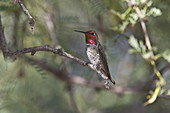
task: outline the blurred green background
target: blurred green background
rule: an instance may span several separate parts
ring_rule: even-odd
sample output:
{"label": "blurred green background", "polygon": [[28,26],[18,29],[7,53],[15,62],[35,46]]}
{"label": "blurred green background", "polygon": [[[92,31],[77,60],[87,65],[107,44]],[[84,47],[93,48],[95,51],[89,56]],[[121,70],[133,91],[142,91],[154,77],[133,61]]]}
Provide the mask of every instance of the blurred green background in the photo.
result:
{"label": "blurred green background", "polygon": [[[128,42],[129,37],[132,33],[137,39],[145,41],[139,21],[135,26],[128,25],[124,33],[122,33],[112,30],[112,26],[119,26],[122,22],[118,17],[110,13],[110,10],[113,9],[122,13],[129,7],[125,1],[125,0],[50,0],[23,0],[23,2],[26,7],[35,20],[34,34],[32,34],[31,29],[28,23],[28,18],[18,4],[14,4],[14,0],[0,0],[0,12],[8,45],[11,51],[28,47],[47,45],[54,47],[59,45],[64,48],[65,51],[83,60],[88,61],[85,51],[85,40],[83,35],[73,31],[76,29],[85,31],[90,30],[94,30],[98,33],[100,42],[104,46],[112,76],[116,82],[115,88],[116,86],[139,89],[153,86],[145,86],[154,74],[152,66],[147,62],[138,54],[129,54],[129,49],[131,48]],[[86,67],[82,67],[77,63],[49,52],[37,52],[33,57],[29,54],[19,57],[15,62],[5,61],[1,50],[0,55],[0,113],[76,113],[66,83],[61,80],[32,61],[29,60],[29,58],[37,59],[46,63],[57,70],[65,70],[71,76],[80,76],[85,78],[88,80],[103,82],[95,72]],[[72,91],[78,108],[81,113],[164,113],[170,113],[170,103],[169,98],[163,97],[158,98],[156,102],[145,107],[143,105],[149,92],[150,91],[144,89],[140,92],[125,92],[118,94],[108,90],[101,90],[75,84],[73,84]],[[146,23],[151,41],[152,45],[158,48],[157,53],[161,52],[170,48],[170,0],[154,0],[152,5],[162,10],[162,15],[158,17],[150,17]],[[167,83],[165,87],[166,89],[170,89],[170,71],[167,71],[164,75]],[[161,58],[156,62],[159,69],[160,69],[167,65],[167,61]]]}

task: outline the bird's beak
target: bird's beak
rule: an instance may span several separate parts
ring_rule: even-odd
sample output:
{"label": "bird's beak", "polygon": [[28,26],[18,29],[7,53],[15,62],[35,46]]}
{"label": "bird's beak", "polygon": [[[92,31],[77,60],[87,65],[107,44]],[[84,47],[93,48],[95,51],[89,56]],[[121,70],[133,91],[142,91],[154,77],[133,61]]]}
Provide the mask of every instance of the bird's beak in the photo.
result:
{"label": "bird's beak", "polygon": [[85,33],[87,32],[76,30],[73,30],[76,32]]}

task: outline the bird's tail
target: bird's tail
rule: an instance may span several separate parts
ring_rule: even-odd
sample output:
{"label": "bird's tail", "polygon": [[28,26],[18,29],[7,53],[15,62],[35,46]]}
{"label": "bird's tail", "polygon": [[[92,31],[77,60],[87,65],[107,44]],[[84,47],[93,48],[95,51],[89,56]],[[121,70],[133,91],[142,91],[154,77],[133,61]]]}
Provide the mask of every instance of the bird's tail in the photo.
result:
{"label": "bird's tail", "polygon": [[114,85],[115,83],[115,82],[111,77],[110,80]]}

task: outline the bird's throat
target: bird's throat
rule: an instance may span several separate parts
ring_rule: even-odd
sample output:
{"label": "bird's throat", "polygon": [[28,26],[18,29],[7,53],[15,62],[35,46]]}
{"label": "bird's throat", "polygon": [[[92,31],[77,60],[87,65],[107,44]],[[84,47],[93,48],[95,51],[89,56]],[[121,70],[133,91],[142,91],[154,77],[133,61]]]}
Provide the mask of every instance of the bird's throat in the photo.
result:
{"label": "bird's throat", "polygon": [[93,45],[96,45],[96,42],[94,40],[90,39],[89,38],[88,42]]}

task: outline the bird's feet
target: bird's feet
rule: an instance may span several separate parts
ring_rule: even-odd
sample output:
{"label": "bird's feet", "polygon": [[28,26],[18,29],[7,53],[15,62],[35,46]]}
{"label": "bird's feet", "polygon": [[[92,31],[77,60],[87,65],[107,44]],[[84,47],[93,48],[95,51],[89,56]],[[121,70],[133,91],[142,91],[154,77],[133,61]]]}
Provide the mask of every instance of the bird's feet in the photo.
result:
{"label": "bird's feet", "polygon": [[108,81],[106,80],[104,80],[105,84],[104,82],[105,86],[105,88],[109,89],[110,86]]}
{"label": "bird's feet", "polygon": [[86,65],[92,64],[90,62],[86,62]]}
{"label": "bird's feet", "polygon": [[89,62],[88,62],[85,64],[89,66],[89,67],[97,72],[95,65]]}

